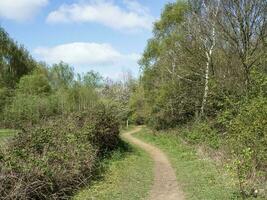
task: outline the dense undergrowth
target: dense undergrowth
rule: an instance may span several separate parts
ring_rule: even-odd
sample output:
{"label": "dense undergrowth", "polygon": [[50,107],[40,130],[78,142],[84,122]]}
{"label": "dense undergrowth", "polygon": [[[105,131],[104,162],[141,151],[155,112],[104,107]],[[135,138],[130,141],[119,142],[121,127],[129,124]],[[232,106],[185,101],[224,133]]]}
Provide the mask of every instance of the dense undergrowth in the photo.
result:
{"label": "dense undergrowth", "polygon": [[107,108],[99,106],[97,111],[84,114],[74,114],[59,118],[50,120],[34,127],[24,130],[8,144],[5,149],[1,149],[0,164],[0,170],[1,174],[0,183],[0,193],[1,199],[68,199],[72,193],[82,186],[86,184],[91,180],[98,162],[100,158],[104,156],[106,152],[113,150],[117,145],[119,141],[119,127],[113,116]]}
{"label": "dense undergrowth", "polygon": [[227,165],[232,170],[230,170],[237,178],[236,184],[244,196],[257,195],[260,193],[266,194],[267,184],[266,186],[267,174],[266,168],[267,164],[267,139],[266,135],[267,131],[267,102],[266,98],[261,96],[251,99],[240,105],[235,110],[231,109],[226,110],[220,114],[217,118],[204,121],[199,121],[181,126],[177,131],[181,137],[191,144],[196,145],[205,145],[209,147],[211,151],[216,151],[222,154],[222,164]]}

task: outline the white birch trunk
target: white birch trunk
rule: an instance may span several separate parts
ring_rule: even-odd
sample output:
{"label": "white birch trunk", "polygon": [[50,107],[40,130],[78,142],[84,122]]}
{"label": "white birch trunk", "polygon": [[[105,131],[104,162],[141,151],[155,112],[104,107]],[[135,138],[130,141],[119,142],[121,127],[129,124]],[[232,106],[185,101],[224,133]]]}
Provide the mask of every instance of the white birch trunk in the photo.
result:
{"label": "white birch trunk", "polygon": [[213,50],[216,44],[215,25],[213,25],[212,32],[212,44],[208,51],[206,53],[207,60],[206,64],[205,77],[205,82],[204,93],[202,102],[201,111],[201,116],[204,116],[205,110],[206,105],[209,91],[209,84],[210,72],[211,60],[213,52]]}
{"label": "white birch trunk", "polygon": [[205,108],[207,100],[209,89],[209,81],[210,65],[210,61],[211,59],[209,53],[206,53],[207,57],[207,60],[205,74],[205,82],[204,93],[202,102],[201,111],[201,116],[203,116],[205,111]]}
{"label": "white birch trunk", "polygon": [[[216,35],[215,24],[213,21],[212,25],[211,42],[211,44],[209,48],[207,48],[206,55],[207,60],[206,64],[205,77],[205,84],[203,97],[201,109],[201,116],[204,116],[205,110],[206,105],[209,91],[209,86],[210,72],[210,68],[212,60],[213,51],[216,45]],[[218,13],[219,6],[220,4],[220,0],[218,0],[218,4],[216,10],[214,14],[214,17],[217,17]],[[207,8],[207,7],[204,1],[203,2],[203,3],[207,11],[211,8]],[[206,45],[208,40],[208,38],[206,41]]]}

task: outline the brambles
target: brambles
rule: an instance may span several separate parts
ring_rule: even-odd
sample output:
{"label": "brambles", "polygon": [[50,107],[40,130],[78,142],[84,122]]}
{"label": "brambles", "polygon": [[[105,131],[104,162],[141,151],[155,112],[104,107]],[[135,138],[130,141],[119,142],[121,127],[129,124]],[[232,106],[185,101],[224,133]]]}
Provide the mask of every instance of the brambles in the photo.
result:
{"label": "brambles", "polygon": [[[66,199],[76,190],[91,180],[95,168],[99,159],[104,151],[114,149],[118,143],[119,139],[118,124],[110,112],[102,105],[97,112],[92,112],[88,114],[75,114],[57,119],[50,120],[38,126],[22,131],[8,144],[7,148],[2,150],[0,158],[1,173],[0,182],[0,196],[4,199]],[[112,118],[115,123],[109,123]]]}
{"label": "brambles", "polygon": [[235,169],[238,177],[240,190],[243,195],[248,194],[251,189],[255,187],[255,183],[257,178],[259,178],[260,173],[262,177],[266,176],[267,156],[267,116],[267,103],[266,98],[260,96],[251,100],[241,107],[239,114],[233,119],[229,125],[229,132],[227,136],[227,144],[233,156]]}

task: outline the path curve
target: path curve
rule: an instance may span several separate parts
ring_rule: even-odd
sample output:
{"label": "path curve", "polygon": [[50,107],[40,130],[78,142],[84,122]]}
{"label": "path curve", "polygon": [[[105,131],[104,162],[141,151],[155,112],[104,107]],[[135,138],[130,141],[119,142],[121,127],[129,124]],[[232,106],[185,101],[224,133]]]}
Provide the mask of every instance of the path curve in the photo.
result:
{"label": "path curve", "polygon": [[161,150],[154,146],[146,143],[136,138],[131,134],[133,134],[140,131],[141,130],[140,126],[132,131],[128,132],[123,135],[123,137],[131,143],[140,147],[150,154],[150,155],[154,161],[154,182],[151,190],[149,196],[149,200],[183,200],[185,199],[183,194],[176,180],[176,177],[175,172],[172,167],[167,157]]}

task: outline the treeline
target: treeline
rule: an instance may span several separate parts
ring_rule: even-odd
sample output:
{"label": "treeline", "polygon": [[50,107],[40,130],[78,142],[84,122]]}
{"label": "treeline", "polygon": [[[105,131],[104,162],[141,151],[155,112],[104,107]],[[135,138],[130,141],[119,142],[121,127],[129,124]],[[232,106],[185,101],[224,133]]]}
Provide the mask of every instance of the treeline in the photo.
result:
{"label": "treeline", "polygon": [[[88,183],[93,179],[102,159],[119,146],[119,127],[126,124],[128,116],[127,102],[129,98],[126,94],[128,90],[128,81],[118,82],[104,79],[101,75],[93,71],[83,74],[76,74],[71,66],[62,62],[49,67],[44,63],[38,63],[30,56],[27,50],[10,38],[3,28],[0,28],[0,128],[11,128],[16,129],[20,132],[10,140],[0,151],[0,199],[68,199],[76,190]],[[125,75],[127,80],[132,79],[130,75]]]}
{"label": "treeline", "polygon": [[92,71],[82,74],[76,74],[73,68],[66,63],[61,62],[50,67],[43,63],[39,63],[34,60],[23,46],[19,45],[10,38],[2,27],[0,30],[0,67],[0,123],[2,127],[19,128],[22,126],[33,125],[54,116],[63,115],[75,112],[81,112],[90,110],[100,103],[111,106],[116,114],[121,125],[125,125],[129,115],[128,106],[127,104],[130,97],[130,89],[135,82],[130,73],[124,73],[122,81],[114,81],[110,79],[102,77],[99,73]]}
{"label": "treeline", "polygon": [[248,0],[237,1],[231,0],[219,0],[205,1],[189,0],[166,4],[160,19],[155,23],[153,32],[154,36],[149,40],[140,63],[143,71],[139,83],[130,99],[131,119],[137,123],[145,123],[157,130],[171,128],[180,127],[181,136],[193,144],[205,144],[216,149],[226,149],[226,154],[231,156],[239,182],[238,182],[243,198],[249,195],[252,188],[266,188],[267,172],[267,72],[267,53],[266,49],[267,35],[267,26],[266,22],[267,4],[266,0],[258,0],[254,1]]}

